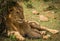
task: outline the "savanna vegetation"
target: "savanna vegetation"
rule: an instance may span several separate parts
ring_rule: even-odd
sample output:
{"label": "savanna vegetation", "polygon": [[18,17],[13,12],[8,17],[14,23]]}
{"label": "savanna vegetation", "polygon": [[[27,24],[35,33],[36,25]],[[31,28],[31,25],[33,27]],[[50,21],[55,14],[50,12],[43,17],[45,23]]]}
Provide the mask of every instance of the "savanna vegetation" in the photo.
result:
{"label": "savanna vegetation", "polygon": [[[41,35],[36,34],[35,33],[34,31],[37,31],[33,29],[38,29],[40,32],[39,28],[32,28],[35,26],[40,27],[38,26],[43,26],[50,29],[60,31],[60,0],[0,0],[0,41],[22,41],[22,40],[26,41],[24,40],[29,41],[60,41],[59,36],[60,38],[60,32],[57,34],[53,34],[49,32],[47,32],[47,33],[49,37],[48,36],[47,40],[45,36],[42,36],[45,38],[40,37],[42,38],[38,37],[40,38],[38,39],[35,38]],[[33,21],[34,23],[34,21],[39,23],[40,24],[36,24],[32,26],[33,25],[29,24],[29,22],[32,23],[29,21]],[[7,30],[14,31],[11,33],[10,31],[9,35],[10,34],[8,37],[8,33],[9,31]],[[19,32],[18,34],[15,34],[15,31]],[[21,33],[22,36],[19,35],[19,33]],[[23,36],[26,38],[19,38],[22,37]],[[19,39],[21,40],[17,40],[16,37]],[[15,27],[18,29],[13,28]],[[39,33],[41,34],[43,32]],[[26,33],[27,37],[25,35]],[[54,33],[53,30],[52,32]],[[19,37],[17,36],[21,36]],[[35,39],[33,39],[34,37]],[[11,25],[12,24],[14,25]],[[9,29],[10,28],[12,29]]]}

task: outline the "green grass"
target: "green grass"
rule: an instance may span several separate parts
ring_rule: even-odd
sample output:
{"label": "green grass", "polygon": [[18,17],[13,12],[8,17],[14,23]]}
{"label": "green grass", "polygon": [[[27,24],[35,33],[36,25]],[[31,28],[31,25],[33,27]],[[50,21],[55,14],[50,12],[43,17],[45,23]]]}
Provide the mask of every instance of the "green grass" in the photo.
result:
{"label": "green grass", "polygon": [[[57,19],[51,18],[50,17],[48,22],[43,22],[39,20],[39,15],[36,15],[32,14],[32,9],[28,8],[27,8],[25,4],[23,4],[24,11],[25,19],[29,21],[31,20],[32,21],[36,21],[40,23],[40,25],[44,26],[48,26],[47,27],[52,29],[56,29],[60,31],[60,13],[59,10],[56,14],[55,12],[54,14],[56,18]],[[41,14],[46,15],[46,13],[42,11],[46,8],[47,8],[48,4],[44,3],[43,1],[39,1],[35,0],[34,3],[32,0],[32,4],[35,9]],[[25,41],[60,41],[59,36],[60,38],[60,34],[59,34],[56,36],[52,37],[52,39],[42,40],[44,39],[38,39],[32,40],[28,39]]]}

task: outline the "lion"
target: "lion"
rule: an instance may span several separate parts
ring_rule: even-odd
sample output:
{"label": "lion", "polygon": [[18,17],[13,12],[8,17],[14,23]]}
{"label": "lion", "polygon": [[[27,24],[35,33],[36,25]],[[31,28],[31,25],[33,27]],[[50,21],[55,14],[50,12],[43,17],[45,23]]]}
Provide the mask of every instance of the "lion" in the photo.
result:
{"label": "lion", "polygon": [[7,16],[6,17],[6,25],[8,28],[8,35],[12,34],[16,36],[17,39],[23,41],[21,40],[25,40],[24,36],[28,36],[30,38],[40,38],[40,34],[35,32],[31,29],[31,27],[28,22],[25,21],[23,11],[23,7],[18,4],[20,3],[17,3],[13,6],[8,8],[8,12],[9,12]]}

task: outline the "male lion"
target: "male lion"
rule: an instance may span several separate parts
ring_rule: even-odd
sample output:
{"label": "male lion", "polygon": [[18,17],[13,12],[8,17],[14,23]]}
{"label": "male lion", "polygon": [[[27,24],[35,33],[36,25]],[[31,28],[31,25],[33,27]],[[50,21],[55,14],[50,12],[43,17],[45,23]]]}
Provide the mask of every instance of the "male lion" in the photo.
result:
{"label": "male lion", "polygon": [[21,40],[25,40],[24,36],[28,36],[30,38],[40,38],[40,34],[37,33],[33,31],[32,30],[30,26],[24,19],[23,10],[22,6],[19,6],[21,5],[17,2],[13,5],[15,6],[9,7],[8,8],[8,12],[9,12],[7,16],[6,17],[6,25],[8,28],[8,35],[12,34],[16,36],[17,39]]}

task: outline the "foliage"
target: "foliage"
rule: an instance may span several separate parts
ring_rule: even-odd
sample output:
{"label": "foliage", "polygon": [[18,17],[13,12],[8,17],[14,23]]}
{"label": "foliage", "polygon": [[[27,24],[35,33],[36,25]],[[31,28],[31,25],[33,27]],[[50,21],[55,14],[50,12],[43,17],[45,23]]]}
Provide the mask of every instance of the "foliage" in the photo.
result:
{"label": "foliage", "polygon": [[28,2],[30,0],[23,0],[24,2]]}
{"label": "foliage", "polygon": [[17,41],[15,36],[14,35],[10,35],[9,39],[11,39],[13,41]]}
{"label": "foliage", "polygon": [[33,8],[32,1],[30,0],[24,0],[24,4],[25,4],[27,8]]}
{"label": "foliage", "polygon": [[45,2],[51,1],[49,0],[42,0]]}

